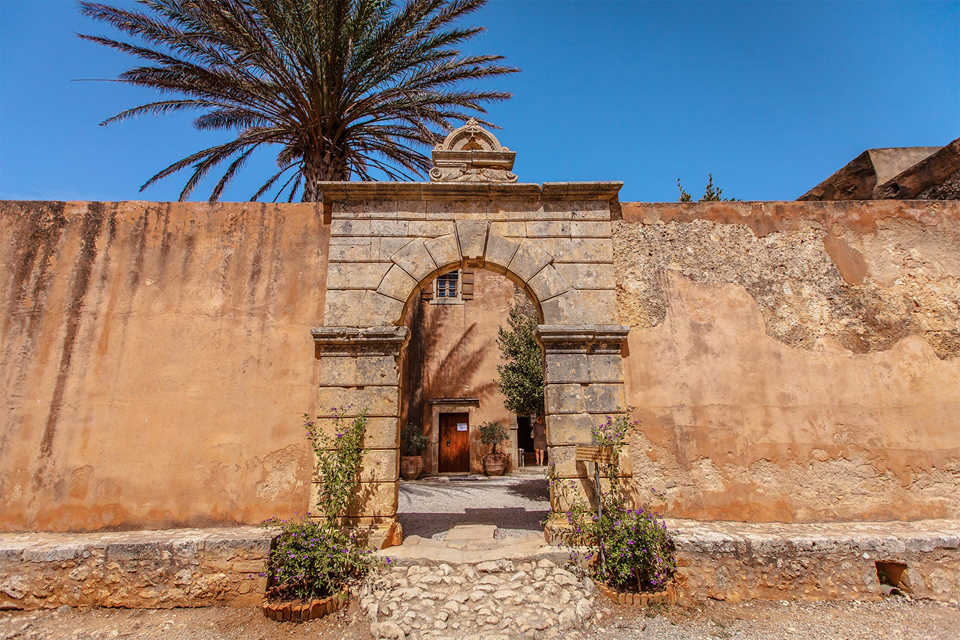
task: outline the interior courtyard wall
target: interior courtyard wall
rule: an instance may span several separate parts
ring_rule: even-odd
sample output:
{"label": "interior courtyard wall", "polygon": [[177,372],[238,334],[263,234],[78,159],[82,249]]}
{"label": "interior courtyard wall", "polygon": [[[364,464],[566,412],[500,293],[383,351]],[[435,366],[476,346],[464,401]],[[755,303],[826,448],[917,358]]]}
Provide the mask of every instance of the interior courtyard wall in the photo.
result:
{"label": "interior courtyard wall", "polygon": [[290,517],[306,512],[312,461],[302,425],[302,413],[315,411],[318,362],[314,358],[308,332],[323,316],[329,226],[315,205],[5,202],[0,205],[0,361],[4,403],[0,423],[0,530],[94,530],[108,528],[156,528],[259,522],[272,516]]}
{"label": "interior courtyard wall", "polygon": [[[421,427],[430,439],[430,445],[424,454],[425,470],[437,471],[438,413],[450,411],[469,410],[471,435],[470,472],[482,473],[482,456],[487,452],[479,437],[479,424],[488,421],[497,421],[509,429],[510,440],[503,448],[514,459],[517,446],[516,417],[505,408],[505,398],[496,385],[500,355],[496,340],[499,327],[508,327],[506,319],[514,303],[530,302],[528,296],[505,276],[485,269],[475,269],[472,297],[447,303],[435,298],[431,300],[415,298],[407,311],[404,324],[410,327],[410,338],[405,351],[402,422],[420,420]],[[458,398],[478,401],[478,405],[457,408],[452,405],[433,404],[436,400]]]}
{"label": "interior courtyard wall", "polygon": [[849,203],[713,203],[689,204],[623,203],[623,219],[613,226],[620,320],[631,327],[626,365],[627,397],[643,426],[632,450],[632,464],[640,495],[675,516],[700,519],[786,521],[915,519],[960,516],[960,251],[960,202],[871,202]]}

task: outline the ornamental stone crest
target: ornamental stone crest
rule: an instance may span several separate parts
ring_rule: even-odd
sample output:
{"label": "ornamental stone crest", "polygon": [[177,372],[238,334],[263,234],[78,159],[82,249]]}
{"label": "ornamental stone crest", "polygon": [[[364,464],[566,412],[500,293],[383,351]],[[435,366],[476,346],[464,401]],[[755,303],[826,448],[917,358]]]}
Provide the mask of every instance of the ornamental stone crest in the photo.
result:
{"label": "ornamental stone crest", "polygon": [[429,174],[432,182],[464,182],[509,183],[517,182],[518,178],[512,171],[516,153],[501,145],[498,139],[472,118],[462,126],[452,131],[443,142],[435,147],[432,154],[434,165]]}

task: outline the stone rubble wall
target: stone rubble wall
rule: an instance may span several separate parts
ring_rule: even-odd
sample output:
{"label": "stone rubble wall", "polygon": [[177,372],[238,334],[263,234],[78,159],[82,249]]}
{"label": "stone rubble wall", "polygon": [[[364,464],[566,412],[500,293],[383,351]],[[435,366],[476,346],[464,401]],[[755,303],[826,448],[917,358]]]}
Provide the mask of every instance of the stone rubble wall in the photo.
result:
{"label": "stone rubble wall", "polygon": [[884,596],[877,574],[876,561],[907,564],[906,574],[914,597],[960,604],[960,520],[933,520],[910,522],[807,524],[700,522],[667,519],[667,526],[674,534],[678,551],[677,585],[684,598],[695,600],[709,598],[735,602],[750,599],[811,601],[838,600],[876,600]]}
{"label": "stone rubble wall", "polygon": [[93,534],[21,534],[0,536],[0,609],[44,609],[65,605],[137,608],[161,608],[215,606],[255,606],[263,600],[266,584],[263,574],[274,531],[261,528],[240,528],[126,532]]}
{"label": "stone rubble wall", "polygon": [[[818,601],[829,600],[873,600],[884,597],[876,573],[876,561],[905,563],[913,596],[960,604],[960,521],[933,520],[904,523],[777,524],[719,523],[667,520],[677,542],[678,562],[677,590],[681,601],[765,599]],[[0,609],[44,609],[63,605],[162,608],[206,606],[255,606],[263,600],[267,580],[262,576],[274,531],[257,527],[79,534],[0,534]],[[396,551],[395,560],[355,594],[367,618],[384,637],[397,628],[425,638],[484,632],[494,635],[540,637],[570,629],[588,630],[606,604],[589,581],[580,580],[566,569],[566,551],[548,546],[516,553],[507,545],[504,557],[488,552],[457,551],[457,558],[405,546]],[[378,553],[391,558],[390,549]]]}

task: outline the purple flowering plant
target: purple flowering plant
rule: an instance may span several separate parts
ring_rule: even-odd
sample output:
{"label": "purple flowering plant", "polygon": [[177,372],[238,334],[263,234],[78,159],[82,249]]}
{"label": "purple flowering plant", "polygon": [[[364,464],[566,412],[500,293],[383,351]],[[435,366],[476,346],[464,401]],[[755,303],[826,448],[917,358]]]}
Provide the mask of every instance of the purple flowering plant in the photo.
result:
{"label": "purple flowering plant", "polygon": [[613,588],[624,591],[662,591],[676,574],[675,543],[662,518],[645,508],[633,508],[628,502],[620,471],[620,456],[631,433],[640,426],[625,415],[610,417],[592,428],[593,443],[610,449],[609,461],[601,465],[601,475],[607,482],[599,497],[594,496],[594,504],[586,504],[569,490],[576,488],[551,473],[551,480],[560,503],[570,505],[562,515],[568,526],[561,538],[563,544],[571,549],[571,561],[582,573]]}
{"label": "purple flowering plant", "polygon": [[315,420],[304,414],[304,424],[308,439],[314,451],[316,462],[316,480],[318,484],[318,501],[316,506],[328,523],[335,523],[338,517],[345,515],[348,505],[353,497],[359,483],[364,439],[367,422],[366,410],[361,410],[357,416],[347,417],[349,407],[332,407],[333,420],[319,417]]}
{"label": "purple flowering plant", "polygon": [[341,529],[339,518],[345,514],[356,493],[360,477],[363,443],[367,421],[366,410],[353,417],[347,417],[348,407],[331,408],[332,419],[321,417],[314,419],[304,414],[304,427],[316,457],[317,507],[319,513],[299,521],[268,520],[264,526],[279,527],[280,532],[273,541],[267,563],[267,598],[283,600],[321,598],[336,594],[363,578],[374,565],[374,558],[356,534]]}
{"label": "purple flowering plant", "polygon": [[266,525],[279,526],[280,532],[272,544],[267,563],[267,598],[274,600],[307,600],[327,597],[338,593],[363,579],[374,565],[374,556],[355,538],[356,534],[345,531],[322,520],[306,519],[302,521],[266,521]]}

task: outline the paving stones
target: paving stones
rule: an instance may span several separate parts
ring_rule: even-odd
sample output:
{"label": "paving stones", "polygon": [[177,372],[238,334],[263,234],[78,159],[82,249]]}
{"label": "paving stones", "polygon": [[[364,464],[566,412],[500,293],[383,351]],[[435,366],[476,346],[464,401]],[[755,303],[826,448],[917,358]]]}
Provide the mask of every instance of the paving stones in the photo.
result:
{"label": "paving stones", "polygon": [[[563,632],[587,628],[595,618],[594,589],[548,559],[510,560],[501,559],[474,564],[393,565],[362,587],[359,606],[370,621],[373,638],[399,638],[425,640],[480,638],[552,638]],[[534,579],[535,572],[543,572],[543,581]],[[397,629],[405,635],[398,637]]]}

